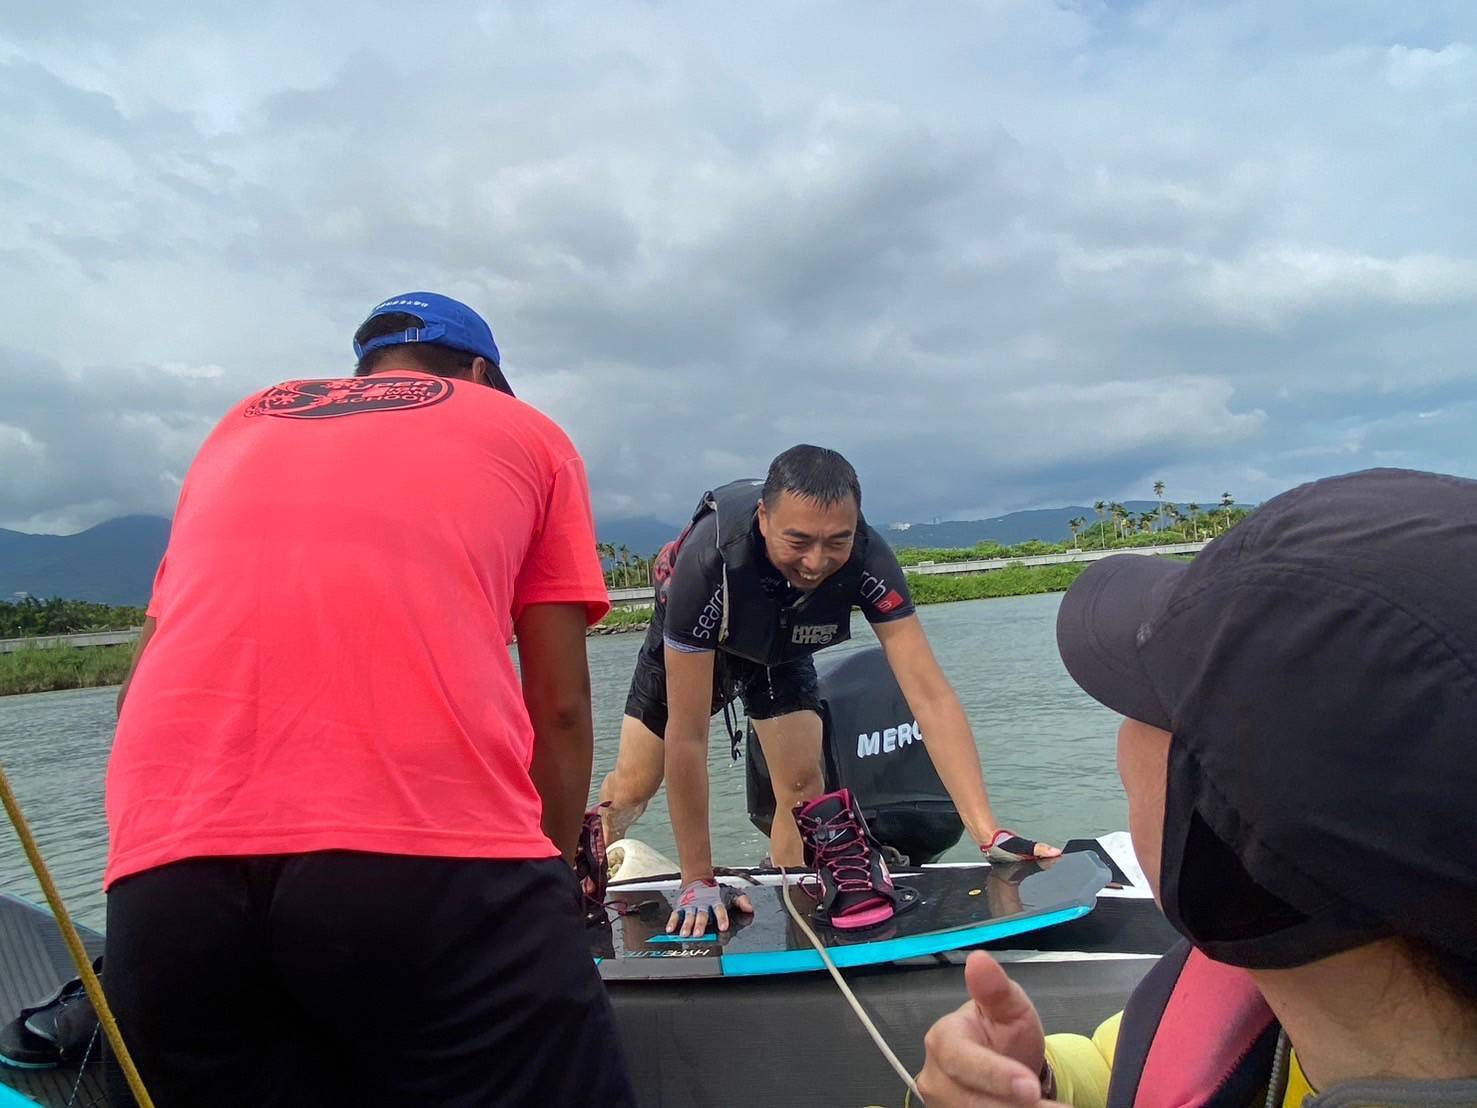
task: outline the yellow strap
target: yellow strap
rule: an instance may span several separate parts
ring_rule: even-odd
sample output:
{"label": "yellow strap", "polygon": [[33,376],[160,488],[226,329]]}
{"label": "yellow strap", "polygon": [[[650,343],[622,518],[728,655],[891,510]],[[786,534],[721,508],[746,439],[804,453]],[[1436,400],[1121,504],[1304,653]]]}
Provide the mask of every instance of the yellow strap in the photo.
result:
{"label": "yellow strap", "polygon": [[1289,1058],[1288,1082],[1282,1102],[1283,1108],[1299,1108],[1306,1098],[1314,1096],[1315,1092],[1302,1070],[1295,1050],[1290,1050]]}
{"label": "yellow strap", "polygon": [[61,931],[86,992],[139,1108],[154,1108],[126,1046],[79,935],[54,884],[4,772],[0,765],[0,799],[20,838],[24,850],[37,877]]}

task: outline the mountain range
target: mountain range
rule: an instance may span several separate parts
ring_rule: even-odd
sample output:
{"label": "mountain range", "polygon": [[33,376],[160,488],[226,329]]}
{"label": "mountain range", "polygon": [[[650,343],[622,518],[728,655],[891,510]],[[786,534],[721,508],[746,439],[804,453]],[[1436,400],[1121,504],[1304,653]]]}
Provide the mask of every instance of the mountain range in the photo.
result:
{"label": "mountain range", "polygon": [[[1074,518],[1084,518],[1089,526],[1099,519],[1092,508],[1083,506],[1025,510],[983,520],[949,521],[889,525],[879,528],[893,547],[936,548],[967,548],[985,540],[1008,546],[1034,539],[1050,542],[1064,542],[1070,539],[1068,524]],[[1158,509],[1158,501],[1122,501],[1124,508],[1131,513],[1138,514]]]}
{"label": "mountain range", "polygon": [[12,601],[19,592],[40,598],[59,597],[108,604],[146,605],[155,573],[167,542],[171,522],[163,517],[137,516],[118,517],[76,534],[64,536],[25,533],[0,529],[0,600]]}
{"label": "mountain range", "polygon": [[[39,535],[0,529],[0,600],[13,600],[18,593],[44,598],[54,596],[111,604],[144,605],[148,600],[154,573],[168,541],[170,521],[161,517],[137,516],[118,517],[71,536]],[[968,547],[985,540],[1009,545],[1033,539],[1056,542],[1068,539],[1067,521],[1080,516],[1093,523],[1097,518],[1091,507],[1073,506],[1015,512],[985,520],[877,525],[893,547]],[[682,525],[644,516],[599,523],[599,540],[647,557],[677,535]],[[1157,508],[1156,501],[1127,501],[1124,507],[1135,513]]]}

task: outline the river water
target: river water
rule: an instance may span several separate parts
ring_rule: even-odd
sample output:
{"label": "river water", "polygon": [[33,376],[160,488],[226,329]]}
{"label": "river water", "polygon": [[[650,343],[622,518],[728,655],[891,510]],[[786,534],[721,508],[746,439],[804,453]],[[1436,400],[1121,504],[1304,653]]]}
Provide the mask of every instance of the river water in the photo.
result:
{"label": "river water", "polygon": [[[1126,808],[1114,768],[1115,717],[1082,694],[1068,678],[1055,652],[1054,625],[1060,594],[925,606],[919,612],[941,664],[957,689],[974,729],[996,814],[1010,827],[1058,843],[1070,837],[1091,836],[1126,827]],[[100,880],[107,848],[102,802],[105,767],[114,721],[115,688],[0,697],[0,758],[64,899],[79,920],[100,928],[105,914]],[[730,762],[727,741],[716,722],[710,747],[713,840],[718,864],[756,864],[765,851],[765,840],[746,820],[743,762]],[[595,787],[614,761],[625,697],[641,634],[624,634],[588,639],[596,728]],[[38,901],[42,896],[12,829],[0,824],[0,890]],[[676,857],[663,792],[630,834]],[[874,637],[858,617],[853,640],[827,654],[874,645]],[[973,852],[966,840],[948,856],[967,859]]]}

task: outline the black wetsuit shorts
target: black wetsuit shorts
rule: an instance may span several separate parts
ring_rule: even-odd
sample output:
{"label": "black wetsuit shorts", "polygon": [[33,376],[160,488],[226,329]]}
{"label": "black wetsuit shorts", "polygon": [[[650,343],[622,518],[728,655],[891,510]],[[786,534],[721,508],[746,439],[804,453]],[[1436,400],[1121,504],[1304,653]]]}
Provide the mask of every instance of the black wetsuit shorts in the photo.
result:
{"label": "black wetsuit shorts", "polygon": [[[736,698],[740,700],[749,719],[765,720],[803,710],[821,712],[818,685],[813,658],[808,656],[776,666],[766,666],[719,651],[715,650],[714,683],[710,714],[716,714]],[[657,605],[640,651],[625,706],[625,714],[640,721],[660,738],[664,738],[668,715],[664,645],[665,605]]]}
{"label": "black wetsuit shorts", "polygon": [[[165,865],[117,881],[109,891],[105,964],[109,998],[146,1087],[160,1108],[298,1108],[345,1104],[363,1108],[636,1105],[610,1003],[590,953],[572,870],[560,859],[510,861],[324,852],[295,855],[198,858]],[[107,1078],[113,1108],[132,1104],[115,1066]]]}

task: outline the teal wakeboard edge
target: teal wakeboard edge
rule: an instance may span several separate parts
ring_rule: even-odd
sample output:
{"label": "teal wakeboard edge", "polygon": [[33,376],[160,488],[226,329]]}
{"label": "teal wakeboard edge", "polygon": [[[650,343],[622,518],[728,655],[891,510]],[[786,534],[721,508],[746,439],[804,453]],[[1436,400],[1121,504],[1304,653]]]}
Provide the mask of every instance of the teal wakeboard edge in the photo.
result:
{"label": "teal wakeboard edge", "polygon": [[[893,962],[966,948],[1068,923],[1090,913],[1111,874],[1093,854],[1079,853],[1052,860],[995,866],[938,867],[896,878],[919,894],[915,904],[877,927],[840,932],[812,918],[808,920],[835,966],[856,967]],[[666,923],[679,890],[676,882],[663,882],[657,886],[611,893],[617,913],[589,931],[590,948],[604,980],[628,982],[728,977],[755,977],[822,970],[825,961],[786,909],[781,887],[773,884],[743,888],[754,902],[754,913],[730,913],[731,928],[725,932],[689,938],[666,934]],[[804,917],[811,915],[814,901],[793,890],[790,897]]]}
{"label": "teal wakeboard edge", "polygon": [[37,1108],[37,1102],[19,1093],[7,1085],[0,1083],[0,1108]]}
{"label": "teal wakeboard edge", "polygon": [[[973,928],[882,940],[855,947],[826,947],[826,952],[838,969],[925,956],[976,945],[1051,926],[1077,919],[1091,911],[1092,905],[1067,908],[1049,915],[990,922]],[[814,947],[810,949],[727,955],[721,958],[723,976],[730,977],[792,973],[825,969],[825,963]]]}

